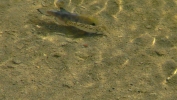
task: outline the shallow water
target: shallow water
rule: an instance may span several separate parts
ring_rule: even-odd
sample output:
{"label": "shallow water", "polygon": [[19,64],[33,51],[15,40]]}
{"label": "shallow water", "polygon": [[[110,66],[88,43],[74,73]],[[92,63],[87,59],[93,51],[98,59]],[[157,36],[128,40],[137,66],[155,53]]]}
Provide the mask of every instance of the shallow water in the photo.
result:
{"label": "shallow water", "polygon": [[7,100],[18,99],[29,100],[43,99],[46,100],[94,100],[151,100],[175,100],[177,92],[177,47],[176,49],[177,41],[177,6],[177,0],[65,0],[65,9],[70,12],[97,18],[100,25],[105,25],[109,32],[104,35],[86,34],[84,32],[73,27],[59,25],[54,18],[40,13],[37,9],[42,9],[46,10],[59,9],[54,6],[53,0],[41,0],[37,1],[29,0],[1,0],[0,5],[0,61],[0,100]]}

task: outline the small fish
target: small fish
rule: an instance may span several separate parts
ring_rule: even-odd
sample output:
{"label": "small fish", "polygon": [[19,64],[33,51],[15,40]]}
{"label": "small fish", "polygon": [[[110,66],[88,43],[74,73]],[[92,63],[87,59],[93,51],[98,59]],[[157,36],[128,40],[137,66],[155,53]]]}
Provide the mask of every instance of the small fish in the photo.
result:
{"label": "small fish", "polygon": [[83,16],[82,16],[72,13],[65,11],[47,11],[47,13],[56,17],[58,21],[59,22],[63,24],[63,25],[72,26],[77,28],[86,32],[92,33],[96,33],[101,34],[105,32],[106,32],[106,28],[103,26],[96,26],[96,21],[93,20],[93,19]]}
{"label": "small fish", "polygon": [[64,22],[69,21],[82,23],[91,25],[95,25],[97,22],[95,19],[84,16],[78,15],[77,14],[68,12],[64,10],[59,11],[53,10],[49,11],[46,12],[50,15],[56,16],[55,17],[59,20],[60,20]]}

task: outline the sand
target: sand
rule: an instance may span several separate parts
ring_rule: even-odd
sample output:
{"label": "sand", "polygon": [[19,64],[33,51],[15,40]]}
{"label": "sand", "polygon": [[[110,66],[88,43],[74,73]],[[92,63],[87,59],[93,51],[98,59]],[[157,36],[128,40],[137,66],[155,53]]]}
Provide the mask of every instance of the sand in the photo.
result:
{"label": "sand", "polygon": [[65,0],[65,9],[73,13],[94,17],[99,20],[99,25],[103,25],[110,31],[104,35],[87,34],[83,34],[84,32],[73,27],[59,25],[54,18],[40,13],[37,9],[42,9],[46,10],[57,9],[54,5],[52,0],[1,0],[0,3],[0,100],[176,100],[177,96],[177,27],[177,1],[173,0]]}

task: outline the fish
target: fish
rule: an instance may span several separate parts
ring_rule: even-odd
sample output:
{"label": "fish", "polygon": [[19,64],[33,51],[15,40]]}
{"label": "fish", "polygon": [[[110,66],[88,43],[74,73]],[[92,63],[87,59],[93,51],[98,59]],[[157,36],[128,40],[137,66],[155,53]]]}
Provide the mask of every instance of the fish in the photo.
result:
{"label": "fish", "polygon": [[56,17],[57,21],[61,23],[63,24],[61,25],[71,26],[75,27],[86,32],[91,33],[96,33],[100,34],[106,32],[106,28],[105,26],[97,25],[97,21],[91,18],[84,16],[73,13],[67,12],[69,11],[62,10],[58,11],[54,10],[49,10],[51,11],[47,11],[48,14]]}
{"label": "fish", "polygon": [[71,12],[65,11],[64,9],[60,11],[53,10],[47,11],[48,14],[54,16],[59,20],[63,21],[64,22],[69,21],[82,23],[92,25],[94,25],[98,22],[94,19],[89,17],[79,15],[74,13],[69,13]]}

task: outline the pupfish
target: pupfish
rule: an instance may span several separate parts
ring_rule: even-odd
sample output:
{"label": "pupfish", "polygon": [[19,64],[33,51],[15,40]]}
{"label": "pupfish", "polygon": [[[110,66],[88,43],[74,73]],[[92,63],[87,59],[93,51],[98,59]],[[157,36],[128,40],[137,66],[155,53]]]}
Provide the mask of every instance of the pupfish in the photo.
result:
{"label": "pupfish", "polygon": [[52,15],[56,17],[57,19],[66,23],[68,21],[77,22],[86,24],[91,25],[95,25],[96,24],[96,20],[95,19],[84,16],[78,15],[77,14],[68,12],[63,9],[64,10],[58,11],[54,10],[48,11],[46,12],[50,15]]}
{"label": "pupfish", "polygon": [[96,21],[88,17],[83,16],[72,13],[66,11],[62,11],[62,10],[60,11],[47,11],[47,13],[56,17],[59,22],[63,24],[68,26],[72,26],[77,28],[86,32],[92,33],[96,33],[101,34],[105,32],[106,32],[106,28],[103,26],[98,26],[96,25]]}

